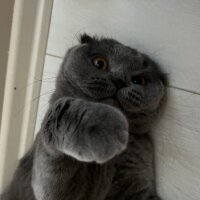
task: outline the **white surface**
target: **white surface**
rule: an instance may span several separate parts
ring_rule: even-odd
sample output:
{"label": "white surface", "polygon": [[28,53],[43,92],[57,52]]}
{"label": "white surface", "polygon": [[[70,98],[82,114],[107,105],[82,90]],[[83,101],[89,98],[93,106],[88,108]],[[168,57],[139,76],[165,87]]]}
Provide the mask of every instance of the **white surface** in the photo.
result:
{"label": "white surface", "polygon": [[200,72],[200,0],[154,0],[150,1],[146,0],[94,0],[75,0],[55,0],[50,31],[47,53],[54,55],[63,57],[67,48],[76,42],[76,37],[81,32],[86,32],[112,36],[129,45],[137,48],[144,52],[149,54],[163,66],[171,75],[171,84],[177,87],[200,92],[200,81],[199,83]]}
{"label": "white surface", "polygon": [[[154,137],[156,145],[158,184],[159,192],[164,200],[200,200],[200,94],[200,0],[154,0],[150,1],[144,0],[94,0],[79,0],[75,1],[71,0],[54,0],[54,4],[48,44],[47,53],[44,76],[47,78],[55,77],[63,56],[68,48],[77,42],[76,38],[79,34],[84,32],[113,37],[126,44],[148,54],[153,58],[160,63],[164,70],[169,73],[171,78],[170,85],[171,85],[169,106],[162,122],[156,130]],[[40,101],[40,106],[37,127],[40,127],[41,118],[45,111],[46,97],[42,97]],[[43,94],[54,88],[44,80],[41,94]]]}
{"label": "white surface", "polygon": [[162,196],[166,200],[200,200],[200,122],[200,96],[195,94],[174,89],[170,89],[170,97],[168,107],[163,119],[159,126],[154,134],[154,140],[155,140],[157,164],[158,184],[159,191]]}

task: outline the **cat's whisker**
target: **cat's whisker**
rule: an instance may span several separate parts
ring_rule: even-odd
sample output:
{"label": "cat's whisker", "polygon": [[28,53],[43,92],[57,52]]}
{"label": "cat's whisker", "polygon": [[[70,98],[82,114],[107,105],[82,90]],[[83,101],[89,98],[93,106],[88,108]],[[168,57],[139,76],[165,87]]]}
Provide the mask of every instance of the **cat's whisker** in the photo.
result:
{"label": "cat's whisker", "polygon": [[[47,78],[39,79],[27,84],[27,85],[21,88],[19,88],[21,87],[17,88],[19,94],[18,95],[20,95],[20,93],[24,91],[26,89],[34,85],[34,84],[38,84],[36,83],[40,84],[44,82],[55,82],[56,77],[49,77],[51,78]],[[53,79],[52,81],[47,81],[45,80],[50,80]]]}
{"label": "cat's whisker", "polygon": [[30,105],[31,107],[33,103],[38,103],[36,102],[40,100],[40,98],[46,97],[44,96],[52,94],[55,90],[56,89],[53,89],[48,91],[44,93],[43,93],[38,96],[34,98],[29,102],[25,102],[25,103],[22,108],[18,109],[15,114],[16,116],[25,112],[26,110],[26,108],[27,110]]}

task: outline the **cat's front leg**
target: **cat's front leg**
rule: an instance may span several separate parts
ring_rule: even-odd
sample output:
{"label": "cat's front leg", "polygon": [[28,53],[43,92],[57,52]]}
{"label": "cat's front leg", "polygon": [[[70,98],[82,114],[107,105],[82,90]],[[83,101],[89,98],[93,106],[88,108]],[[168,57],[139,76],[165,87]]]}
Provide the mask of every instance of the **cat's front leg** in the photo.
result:
{"label": "cat's front leg", "polygon": [[47,114],[43,123],[42,127],[42,132],[46,146],[52,148],[52,145],[58,150],[81,161],[102,163],[107,161],[123,151],[126,147],[128,140],[128,125],[127,121],[125,117],[120,111],[115,108],[108,105],[98,103],[88,102],[80,99],[68,98],[60,98],[50,109]]}

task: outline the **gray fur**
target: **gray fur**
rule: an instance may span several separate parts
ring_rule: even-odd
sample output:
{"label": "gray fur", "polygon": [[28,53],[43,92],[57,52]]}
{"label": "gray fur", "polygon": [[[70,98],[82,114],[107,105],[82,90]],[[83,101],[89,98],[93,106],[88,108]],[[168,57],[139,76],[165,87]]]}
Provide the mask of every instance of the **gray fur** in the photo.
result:
{"label": "gray fur", "polygon": [[[156,193],[155,187],[153,147],[148,134],[163,110],[166,99],[166,91],[167,79],[156,63],[145,55],[112,39],[92,37],[85,34],[80,38],[80,44],[68,50],[60,69],[56,84],[56,89],[51,98],[49,109],[44,119],[40,130],[33,146],[26,156],[22,159],[11,183],[2,195],[1,200],[125,200],[160,200]],[[90,60],[96,55],[104,56],[108,62],[108,70],[104,71],[97,69]],[[144,85],[133,82],[133,77],[143,76],[148,83]]]}

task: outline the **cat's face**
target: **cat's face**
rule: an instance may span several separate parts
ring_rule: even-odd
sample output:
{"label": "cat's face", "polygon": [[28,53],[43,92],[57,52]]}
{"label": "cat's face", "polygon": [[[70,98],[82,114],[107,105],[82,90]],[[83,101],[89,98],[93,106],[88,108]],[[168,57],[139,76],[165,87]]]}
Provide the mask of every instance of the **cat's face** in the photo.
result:
{"label": "cat's face", "polygon": [[74,97],[83,98],[92,101],[96,101],[110,104],[116,106],[129,116],[140,113],[153,112],[159,109],[160,103],[165,94],[166,78],[157,65],[145,55],[112,39],[102,39],[92,38],[87,35],[83,35],[81,38],[81,44],[70,49],[67,54],[62,65],[58,79],[57,85],[57,89],[59,89],[60,96],[69,95]]}

